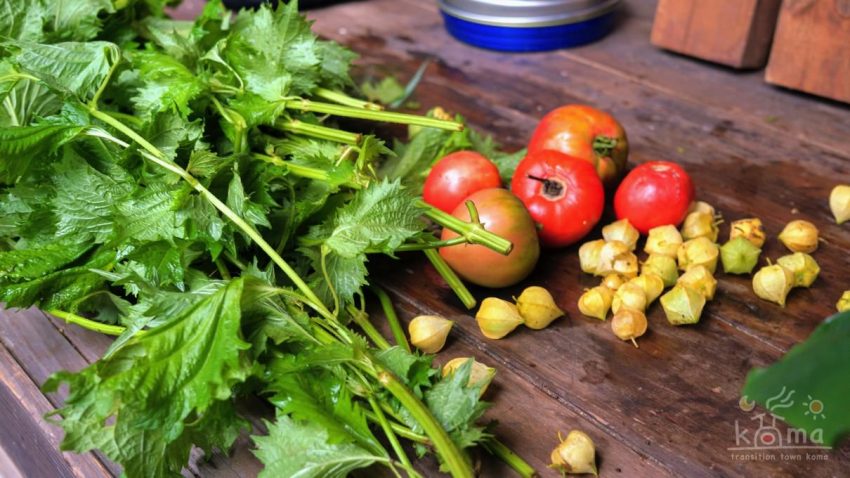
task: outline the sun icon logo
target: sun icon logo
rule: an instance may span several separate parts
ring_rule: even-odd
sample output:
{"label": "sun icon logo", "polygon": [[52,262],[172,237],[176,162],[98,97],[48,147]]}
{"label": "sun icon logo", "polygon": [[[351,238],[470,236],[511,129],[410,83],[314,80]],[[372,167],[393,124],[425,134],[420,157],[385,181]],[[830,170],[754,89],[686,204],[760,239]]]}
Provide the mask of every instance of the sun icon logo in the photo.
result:
{"label": "sun icon logo", "polygon": [[808,409],[803,414],[807,416],[811,415],[813,420],[822,419],[826,418],[824,414],[824,405],[822,401],[814,399],[813,400],[811,396],[807,396],[808,400],[802,404]]}

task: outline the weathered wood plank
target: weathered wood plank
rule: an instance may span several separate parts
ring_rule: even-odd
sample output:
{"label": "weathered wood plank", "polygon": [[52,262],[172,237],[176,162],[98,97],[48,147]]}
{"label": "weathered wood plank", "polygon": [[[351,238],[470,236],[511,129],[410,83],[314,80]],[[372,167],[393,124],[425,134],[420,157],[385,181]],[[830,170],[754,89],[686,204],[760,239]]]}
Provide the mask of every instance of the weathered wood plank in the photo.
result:
{"label": "weathered wood plank", "polygon": [[0,447],[4,448],[5,455],[14,462],[19,472],[27,476],[74,477],[95,478],[113,476],[93,454],[78,455],[71,453],[60,453],[58,449],[62,434],[61,429],[43,420],[43,415],[54,408],[4,345],[0,342],[0,401],[3,405],[0,409]]}

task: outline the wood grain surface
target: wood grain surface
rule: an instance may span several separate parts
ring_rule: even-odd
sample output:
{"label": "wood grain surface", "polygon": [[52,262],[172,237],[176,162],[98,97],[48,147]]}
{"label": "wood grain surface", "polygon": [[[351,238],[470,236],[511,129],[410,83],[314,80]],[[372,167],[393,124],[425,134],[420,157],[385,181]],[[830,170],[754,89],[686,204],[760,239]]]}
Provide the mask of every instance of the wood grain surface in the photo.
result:
{"label": "wood grain surface", "polygon": [[[480,50],[456,42],[444,30],[434,1],[373,0],[348,3],[310,13],[318,33],[348,45],[362,55],[356,67],[360,76],[392,74],[406,81],[426,58],[433,61],[415,97],[425,107],[439,105],[466,116],[475,127],[491,134],[512,150],[523,146],[539,118],[552,107],[571,102],[589,103],[614,114],[625,125],[632,147],[631,164],[662,158],[682,163],[694,178],[700,198],[716,205],[728,221],[758,215],[773,238],[788,220],[805,217],[819,226],[826,241],[814,255],[824,270],[812,289],[792,291],[786,310],[755,298],[748,278],[719,274],[718,294],[695,327],[669,327],[658,304],[649,309],[650,330],[637,349],[613,337],[609,323],[583,318],[575,305],[582,291],[598,281],[580,273],[575,247],[547,252],[532,277],[520,286],[498,291],[472,289],[479,299],[492,295],[509,298],[531,283],[547,286],[569,315],[544,331],[521,329],[500,342],[483,339],[473,319],[421,256],[413,254],[372,262],[371,279],[390,290],[403,321],[427,312],[455,319],[457,324],[437,363],[468,355],[499,369],[486,398],[494,404],[485,417],[498,420],[495,432],[546,476],[557,476],[545,467],[559,431],[582,429],[596,441],[601,477],[818,476],[850,476],[850,444],[828,452],[826,462],[744,460],[733,458],[736,422],[748,427],[754,415],[737,406],[746,371],[772,362],[805,337],[833,310],[840,291],[850,288],[850,232],[832,223],[827,205],[828,192],[837,181],[850,182],[850,109],[765,86],[759,74],[734,72],[660,51],[648,43],[656,1],[627,1],[615,32],[596,44],[558,52],[512,55]],[[59,454],[57,430],[44,422],[40,415],[61,403],[63,394],[44,396],[37,389],[52,371],[78,369],[95,360],[109,344],[109,339],[32,311],[0,313],[0,392],[15,395],[14,406],[0,413],[3,425],[13,416],[33,445],[25,447],[0,431],[0,476],[14,476],[114,476],[120,470],[100,456]],[[244,436],[229,456],[198,457],[184,472],[185,476],[254,477],[260,468]],[[484,477],[510,476],[510,471],[485,454],[479,457]],[[259,428],[261,418],[270,416],[269,407],[259,400],[241,406]],[[785,253],[776,239],[769,240],[763,257],[775,258]],[[426,460],[418,464],[426,476],[437,476],[435,462]],[[35,464],[25,450],[37,450],[42,460]]]}

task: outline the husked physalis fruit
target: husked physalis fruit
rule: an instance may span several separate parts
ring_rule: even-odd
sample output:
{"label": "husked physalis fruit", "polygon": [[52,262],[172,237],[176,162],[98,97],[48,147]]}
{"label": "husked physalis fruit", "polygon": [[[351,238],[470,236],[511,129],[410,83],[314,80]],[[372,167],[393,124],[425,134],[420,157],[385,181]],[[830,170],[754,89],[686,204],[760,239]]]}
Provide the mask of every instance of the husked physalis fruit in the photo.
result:
{"label": "husked physalis fruit", "polygon": [[679,248],[684,241],[678,229],[672,225],[666,225],[650,229],[646,243],[644,247],[644,251],[651,255],[661,255],[665,256],[676,257]]}
{"label": "husked physalis fruit", "polygon": [[583,432],[578,430],[573,430],[568,433],[566,439],[562,439],[559,434],[560,443],[552,452],[550,458],[552,462],[549,466],[563,474],[588,474],[598,475],[595,456],[595,446],[591,438]]}
{"label": "husked physalis fruit", "polygon": [[628,281],[623,275],[616,273],[610,273],[604,277],[600,285],[602,285],[610,289],[610,290],[615,291],[623,284]]}
{"label": "husked physalis fruit", "polygon": [[705,213],[715,217],[716,213],[715,208],[708,203],[703,201],[696,201],[691,204],[687,214],[695,213],[693,212]]}
{"label": "husked physalis fruit", "polygon": [[425,353],[437,353],[442,349],[445,343],[454,322],[439,316],[427,315],[420,315],[411,320],[408,327],[411,343]]}
{"label": "husked physalis fruit", "polygon": [[542,329],[548,326],[553,320],[564,315],[564,312],[558,307],[549,291],[544,288],[537,286],[532,286],[525,289],[520,295],[516,301],[517,308],[527,327],[534,329]]}
{"label": "husked physalis fruit", "polygon": [[665,286],[663,280],[658,275],[650,273],[643,273],[637,277],[630,280],[629,283],[635,284],[641,288],[645,294],[647,306],[657,299],[663,291]]}
{"label": "husked physalis fruit", "polygon": [[810,253],[815,251],[818,247],[819,235],[818,229],[810,222],[803,220],[795,220],[788,223],[778,237],[781,242],[792,252],[801,252]]}
{"label": "husked physalis fruit", "polygon": [[598,269],[600,258],[600,254],[605,243],[603,239],[590,241],[583,244],[579,249],[580,266],[583,272],[591,274],[596,274]]}
{"label": "husked physalis fruit", "polygon": [[837,223],[841,224],[846,221],[850,220],[850,185],[836,185],[831,192],[829,202],[831,210]]}
{"label": "husked physalis fruit", "polygon": [[596,275],[603,276],[613,272],[616,272],[614,267],[615,263],[618,259],[631,253],[628,247],[625,243],[618,241],[606,241],[602,247],[599,254],[599,260],[596,271]]}
{"label": "husked physalis fruit", "polygon": [[476,320],[481,331],[484,336],[491,339],[500,339],[507,335],[517,327],[524,322],[515,305],[507,301],[493,297],[489,297],[483,301],[476,315]]}
{"label": "husked physalis fruit", "polygon": [[642,288],[637,284],[630,281],[623,285],[615,292],[612,304],[612,311],[615,315],[622,309],[627,308],[642,311],[646,309],[648,302],[646,295]]}
{"label": "husked physalis fruit", "polygon": [[454,373],[459,368],[469,361],[472,361],[469,378],[467,383],[469,387],[480,387],[479,391],[479,395],[483,395],[496,374],[496,369],[488,366],[477,361],[470,357],[458,357],[447,362],[442,369],[442,376],[444,377]]}
{"label": "husked physalis fruit", "polygon": [[694,324],[699,322],[702,311],[706,301],[704,295],[698,291],[685,285],[678,284],[661,297],[660,301],[668,321],[673,325],[679,325]]}
{"label": "husked physalis fruit", "polygon": [[578,306],[580,311],[583,315],[601,320],[606,320],[607,314],[611,307],[614,295],[614,291],[602,285],[587,290],[579,299]]}
{"label": "husked physalis fruit", "polygon": [[639,232],[625,217],[602,228],[602,234],[605,241],[619,241],[627,245],[631,251],[635,250],[637,242],[641,236]]}
{"label": "husked physalis fruit", "polygon": [[677,283],[681,285],[689,287],[699,292],[708,300],[712,300],[715,294],[717,285],[717,281],[708,269],[703,266],[697,266],[689,269],[678,279]]}
{"label": "husked physalis fruit", "polygon": [[743,237],[758,248],[762,247],[766,239],[766,235],[764,231],[762,221],[757,218],[747,218],[734,221],[730,226],[730,241],[738,237]]}
{"label": "husked physalis fruit", "polygon": [[760,269],[753,277],[753,288],[756,295],[762,299],[776,303],[783,307],[785,306],[786,298],[794,284],[794,277],[793,273],[784,267],[778,264],[774,264]]}
{"label": "husked physalis fruit", "polygon": [[850,310],[850,290],[846,290],[848,291],[844,291],[842,295],[836,304],[836,308],[838,312],[842,312]]}
{"label": "husked physalis fruit", "polygon": [[720,248],[720,254],[723,267],[725,272],[731,274],[750,274],[758,262],[761,250],[749,240],[741,235],[730,240]]}
{"label": "husked physalis fruit", "polygon": [[614,314],[612,321],[612,330],[616,336],[622,340],[631,340],[635,347],[639,347],[635,339],[641,336],[646,332],[648,324],[644,312],[633,309],[625,308]]}
{"label": "husked physalis fruit", "polygon": [[790,271],[794,275],[793,287],[809,287],[815,281],[819,274],[820,268],[814,258],[808,254],[799,252],[781,257],[777,260],[777,264]]}
{"label": "husked physalis fruit", "polygon": [[641,270],[641,275],[646,275],[653,274],[659,276],[662,280],[665,287],[669,287],[674,286],[678,277],[678,267],[675,258],[670,256],[654,254],[650,254],[647,259],[642,265]]}
{"label": "husked physalis fruit", "polygon": [[681,235],[684,240],[694,239],[700,237],[705,237],[714,242],[718,239],[719,230],[713,215],[705,212],[692,212],[686,216],[681,229]]}
{"label": "husked physalis fruit", "polygon": [[700,237],[683,243],[678,252],[678,265],[681,270],[685,270],[695,266],[705,266],[712,274],[715,272],[719,255],[719,250],[718,246],[707,238]]}

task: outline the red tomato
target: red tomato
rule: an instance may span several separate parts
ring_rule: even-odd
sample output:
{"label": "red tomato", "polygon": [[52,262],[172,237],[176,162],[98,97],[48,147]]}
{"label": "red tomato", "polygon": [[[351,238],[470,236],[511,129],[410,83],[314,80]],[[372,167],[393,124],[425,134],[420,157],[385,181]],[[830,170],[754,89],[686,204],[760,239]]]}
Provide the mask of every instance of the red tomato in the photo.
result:
{"label": "red tomato", "polygon": [[592,165],[586,161],[551,150],[542,150],[535,152],[531,152],[519,163],[512,180],[511,189],[523,202],[534,220],[542,226],[539,232],[540,238],[544,245],[557,247],[572,244],[584,237],[598,222],[602,214],[604,206],[604,188]]}
{"label": "red tomato", "polygon": [[611,184],[625,172],[628,153],[628,141],[624,129],[612,116],[589,106],[581,105],[567,105],[555,109],[545,115],[539,123],[528,146],[529,153],[549,149],[582,159],[591,163],[605,184]]}
{"label": "red tomato", "polygon": [[[492,188],[479,191],[466,198],[475,204],[482,225],[488,230],[512,242],[513,248],[507,256],[500,254],[481,245],[464,244],[440,248],[440,254],[460,277],[475,284],[488,287],[505,287],[515,284],[529,275],[536,265],[540,252],[537,234],[534,222],[520,200],[510,192],[501,188]],[[451,214],[465,221],[471,220],[464,200]],[[444,227],[441,239],[448,240],[459,236],[453,231]]]}
{"label": "red tomato", "polygon": [[450,214],[466,197],[473,193],[484,189],[500,187],[501,183],[499,172],[496,166],[484,156],[474,151],[459,151],[447,155],[438,161],[431,170],[424,184],[423,193],[423,199],[429,204]]}
{"label": "red tomato", "polygon": [[637,166],[625,177],[615,193],[614,206],[618,219],[627,218],[642,234],[647,234],[650,229],[664,225],[678,225],[685,217],[690,204],[694,200],[695,190],[691,179],[682,167],[675,163],[663,161],[652,161]]}

